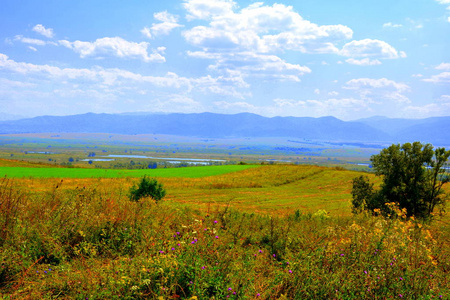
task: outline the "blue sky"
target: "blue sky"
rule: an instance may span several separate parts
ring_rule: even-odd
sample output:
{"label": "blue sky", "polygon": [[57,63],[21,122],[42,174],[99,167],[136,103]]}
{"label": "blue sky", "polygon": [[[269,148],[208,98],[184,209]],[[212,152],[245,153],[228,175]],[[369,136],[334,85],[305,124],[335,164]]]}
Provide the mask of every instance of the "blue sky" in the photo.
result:
{"label": "blue sky", "polygon": [[249,112],[267,116],[334,116],[346,121],[378,115],[390,117],[419,118],[450,115],[450,0],[349,1],[315,0],[245,1],[215,0],[145,1],[127,0],[94,1],[78,0],[29,1],[2,0],[0,12],[0,114],[28,116],[47,115],[66,115],[90,112],[101,113],[146,112],[203,112],[232,113]]}

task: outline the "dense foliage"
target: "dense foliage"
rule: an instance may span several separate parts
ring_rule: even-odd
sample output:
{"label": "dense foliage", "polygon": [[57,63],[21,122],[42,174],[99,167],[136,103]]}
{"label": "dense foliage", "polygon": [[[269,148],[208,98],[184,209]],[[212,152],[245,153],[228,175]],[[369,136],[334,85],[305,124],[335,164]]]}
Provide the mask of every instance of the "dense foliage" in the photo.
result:
{"label": "dense foliage", "polygon": [[437,206],[444,206],[446,198],[442,190],[442,186],[449,181],[447,163],[450,153],[443,148],[438,148],[433,151],[433,146],[429,144],[424,145],[419,142],[406,143],[401,146],[397,144],[384,149],[377,155],[371,157],[372,164],[376,175],[382,176],[382,182],[380,188],[375,191],[367,176],[361,176],[353,180],[352,197],[353,211],[369,210],[373,211],[378,210],[386,214],[391,214],[390,209],[387,203],[397,203],[400,208],[406,210],[407,216],[414,216],[422,218],[428,218]]}

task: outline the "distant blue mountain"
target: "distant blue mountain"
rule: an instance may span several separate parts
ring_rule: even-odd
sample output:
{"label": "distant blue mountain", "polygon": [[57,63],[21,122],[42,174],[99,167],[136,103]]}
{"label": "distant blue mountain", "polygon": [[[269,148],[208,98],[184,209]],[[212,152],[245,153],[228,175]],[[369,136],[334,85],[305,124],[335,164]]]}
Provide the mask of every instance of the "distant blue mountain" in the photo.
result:
{"label": "distant blue mountain", "polygon": [[430,143],[444,145],[450,145],[450,117],[434,117],[423,119],[401,119],[381,117],[374,117],[370,118],[357,120],[357,122],[363,123],[381,131],[391,136],[396,142],[402,142],[421,141],[425,143]]}
{"label": "distant blue mountain", "polygon": [[[310,118],[306,117],[277,117],[269,118],[249,113],[243,113],[230,115],[226,114],[203,113],[193,114],[146,114],[140,113],[132,114],[100,114],[89,113],[69,116],[42,116],[33,118],[0,122],[0,134],[25,133],[60,133],[64,132],[89,133],[144,134],[165,134],[183,136],[217,138],[248,137],[290,137],[321,140],[345,141],[384,142],[397,142],[398,137],[410,141],[420,140],[432,142],[440,140],[449,133],[444,133],[449,124],[450,118],[434,118],[421,120],[373,119],[366,119],[350,122],[346,122],[333,117]],[[429,139],[421,139],[428,133]]]}

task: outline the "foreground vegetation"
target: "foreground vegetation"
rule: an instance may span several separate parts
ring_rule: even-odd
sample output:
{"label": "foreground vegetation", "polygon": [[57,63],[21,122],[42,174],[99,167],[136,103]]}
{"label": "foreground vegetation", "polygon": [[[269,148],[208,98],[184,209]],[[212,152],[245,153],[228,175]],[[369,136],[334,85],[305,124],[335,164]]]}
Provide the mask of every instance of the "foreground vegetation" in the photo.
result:
{"label": "foreground vegetation", "polygon": [[222,175],[202,178],[161,178],[167,191],[166,199],[157,204],[148,197],[138,202],[130,201],[127,192],[136,181],[129,178],[109,179],[0,179],[0,293],[6,299],[260,299],[446,299],[450,293],[448,274],[450,267],[450,230],[446,217],[429,224],[406,218],[405,212],[394,208],[395,216],[391,219],[362,214],[355,216],[350,214],[351,182],[356,172],[309,166],[264,166]]}

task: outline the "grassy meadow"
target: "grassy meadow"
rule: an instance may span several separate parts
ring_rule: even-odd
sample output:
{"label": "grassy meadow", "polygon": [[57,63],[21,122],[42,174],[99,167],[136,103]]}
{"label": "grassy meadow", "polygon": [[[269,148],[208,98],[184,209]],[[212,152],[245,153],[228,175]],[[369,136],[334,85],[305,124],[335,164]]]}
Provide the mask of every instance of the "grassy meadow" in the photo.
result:
{"label": "grassy meadow", "polygon": [[[61,175],[44,177],[49,171],[43,167],[33,175],[0,178],[0,294],[4,299],[448,299],[450,292],[450,228],[448,215],[437,216],[431,224],[407,218],[399,209],[391,219],[366,215],[351,215],[351,180],[362,173],[338,168],[302,165],[214,166],[170,169],[142,170],[156,177],[165,187],[168,196],[157,204],[149,198],[139,202],[131,202],[128,197],[129,188],[144,174],[140,172],[114,176],[70,176],[77,168],[61,168]],[[2,169],[15,166],[13,160],[1,162]],[[18,162],[17,166],[24,168],[37,165]],[[78,169],[93,172],[97,169]]]}

